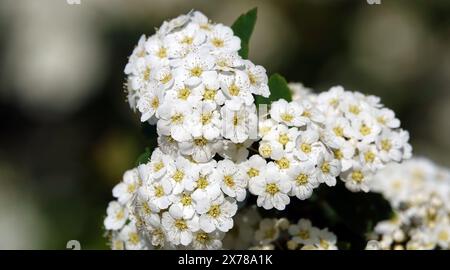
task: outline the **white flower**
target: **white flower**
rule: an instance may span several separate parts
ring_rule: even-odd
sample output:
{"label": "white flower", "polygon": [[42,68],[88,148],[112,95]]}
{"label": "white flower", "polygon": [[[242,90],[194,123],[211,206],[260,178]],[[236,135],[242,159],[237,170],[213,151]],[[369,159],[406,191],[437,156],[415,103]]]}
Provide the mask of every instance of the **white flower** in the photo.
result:
{"label": "white flower", "polygon": [[241,100],[248,106],[254,103],[254,99],[250,90],[250,82],[249,78],[245,72],[239,70],[235,70],[233,75],[221,76],[222,80],[221,88],[227,98],[232,99],[237,99]]}
{"label": "white flower", "polygon": [[232,161],[228,160],[223,160],[218,162],[217,167],[212,177],[215,177],[220,184],[223,193],[231,197],[235,198],[239,202],[244,200],[246,196],[247,181],[244,175]]}
{"label": "white flower", "polygon": [[162,152],[172,157],[174,157],[178,156],[179,152],[179,146],[176,140],[175,140],[170,136],[160,135],[157,140],[159,148]]}
{"label": "white flower", "polygon": [[247,60],[244,60],[245,65],[246,69],[245,72],[246,72],[249,79],[250,87],[250,91],[252,94],[259,95],[266,97],[269,97],[270,93],[270,91],[268,85],[268,79],[265,68],[259,65],[254,65],[251,61]]}
{"label": "white flower", "polygon": [[153,152],[150,159],[150,163],[140,165],[138,168],[139,174],[141,178],[144,182],[147,181],[152,181],[152,179],[159,179],[165,174],[168,167],[172,166],[173,160],[168,156],[164,154],[161,150],[157,148]]}
{"label": "white flower", "polygon": [[158,121],[157,126],[158,134],[169,136],[169,135],[174,139],[179,142],[183,142],[187,141],[191,139],[192,121],[191,119],[192,115],[192,107],[182,102],[178,102],[174,103],[164,103],[158,110],[159,115],[161,119]]}
{"label": "white flower", "polygon": [[231,28],[222,24],[215,24],[213,29],[209,36],[206,46],[214,53],[233,52],[237,52],[241,48],[240,43],[240,39],[232,34],[234,33]]}
{"label": "white flower", "polygon": [[214,59],[210,54],[203,52],[196,52],[188,54],[182,61],[181,64],[175,71],[175,75],[178,80],[183,81],[187,84],[192,86],[196,86],[205,81],[212,80],[217,77],[217,72],[213,70],[215,64]]}
{"label": "white flower", "polygon": [[170,198],[172,187],[169,180],[163,178],[162,180],[146,183],[141,187],[140,187],[139,191],[144,198],[152,203],[160,209],[167,209],[171,203]]}
{"label": "white flower", "polygon": [[221,195],[222,193],[220,188],[220,184],[217,180],[213,175],[216,165],[216,161],[212,160],[211,162],[201,165],[201,168],[197,172],[193,179],[195,183],[195,189],[191,197],[197,202],[207,199],[214,199]]}
{"label": "white flower", "polygon": [[272,158],[270,159],[278,160],[282,158],[284,153],[283,147],[280,143],[272,141],[261,141],[259,145],[258,151],[260,155],[264,158]]}
{"label": "white flower", "polygon": [[320,250],[337,250],[337,248],[336,244],[337,240],[336,235],[331,232],[327,229],[323,229],[319,231],[317,236],[319,241],[314,245]]}
{"label": "white flower", "polygon": [[128,250],[139,250],[144,248],[144,243],[141,237],[138,232],[136,227],[134,223],[130,223],[126,225],[125,225],[121,231],[119,232],[120,236],[119,236],[125,243],[125,248]]}
{"label": "white flower", "polygon": [[342,141],[340,145],[337,147],[332,147],[332,150],[335,158],[339,160],[341,164],[341,167],[342,171],[346,171],[346,170],[350,169],[354,162],[353,158],[355,153],[355,146],[349,141]]}
{"label": "white flower", "polygon": [[306,131],[300,132],[300,136],[298,136],[295,143],[296,145],[294,153],[299,160],[304,161],[315,161],[317,157],[323,150],[323,144],[319,140],[319,132],[315,129],[310,127]]}
{"label": "white flower", "polygon": [[104,221],[104,225],[107,230],[117,230],[121,229],[124,225],[128,217],[128,213],[127,209],[116,201],[113,201],[109,203],[107,210],[107,216]]}
{"label": "white flower", "polygon": [[204,137],[200,136],[201,137],[195,137],[188,141],[182,142],[179,145],[179,149],[182,154],[185,155],[191,156],[194,161],[203,163],[208,162],[214,157],[217,151],[217,147],[218,141],[216,140],[208,140]]}
{"label": "white flower", "polygon": [[288,180],[286,175],[280,172],[274,163],[269,163],[266,168],[265,173],[260,176],[255,177],[249,184],[249,191],[254,195],[258,196],[257,201],[257,205],[266,209],[270,209],[275,208],[278,210],[284,210],[286,205],[289,204],[290,200],[288,194],[291,189],[291,186]]}
{"label": "white flower", "polygon": [[370,144],[370,145],[360,143],[357,148],[359,153],[359,161],[360,159],[359,165],[364,167],[374,172],[382,168],[383,164],[380,158],[380,155],[375,145],[374,144]]}
{"label": "white flower", "polygon": [[264,173],[265,168],[267,163],[265,159],[258,155],[252,155],[248,160],[243,163],[240,164],[240,169],[248,181],[252,181],[255,177],[259,176]]}
{"label": "white flower", "polygon": [[336,178],[339,174],[341,170],[341,166],[339,160],[335,159],[333,159],[333,155],[331,155],[327,153],[328,154],[320,155],[317,162],[317,167],[315,171],[315,176],[317,179],[319,183],[325,183],[329,186],[334,186],[336,183]]}
{"label": "white flower", "polygon": [[152,36],[150,37],[149,37],[145,44],[145,49],[149,56],[149,58],[160,66],[165,65],[169,65],[169,54],[168,49],[163,41],[157,36]]}
{"label": "white flower", "polygon": [[177,82],[176,82],[172,88],[172,89],[166,91],[166,103],[171,103],[184,102],[191,106],[194,104],[199,103],[202,98],[201,94],[200,87],[193,87],[183,83]]}
{"label": "white flower", "polygon": [[279,235],[280,235],[280,231],[277,225],[278,221],[278,220],[274,218],[270,219],[268,218],[264,218],[266,219],[261,220],[258,230],[256,230],[255,235],[255,239],[257,244],[260,245],[265,245],[269,244],[277,239],[278,239]]}
{"label": "white flower", "polygon": [[139,99],[137,103],[137,108],[141,113],[141,121],[144,122],[148,120],[153,116],[154,116],[163,100],[164,90],[162,87],[162,85],[152,80],[146,87]]}
{"label": "white flower", "polygon": [[381,128],[372,118],[366,117],[362,118],[357,118],[352,121],[351,120],[351,125],[354,131],[354,134],[356,138],[364,143],[371,143],[375,141],[378,135],[381,131]]}
{"label": "white flower", "polygon": [[257,120],[256,109],[255,105],[250,106],[246,106],[241,102],[237,100],[229,100],[224,104],[226,105],[221,108],[221,112],[223,119],[222,135],[226,138],[230,140],[235,143],[241,143],[250,138],[250,140],[253,134],[256,138],[257,128]]}
{"label": "white flower", "polygon": [[113,188],[112,192],[114,197],[117,198],[120,203],[124,205],[125,204],[131,199],[140,185],[140,181],[141,181],[139,177],[138,170],[137,169],[133,169],[125,172],[123,176],[123,181],[118,184]]}
{"label": "white flower", "polygon": [[144,89],[146,86],[154,76],[153,72],[154,64],[149,57],[141,57],[143,58],[138,58],[133,64],[126,69],[130,74],[131,76],[130,77],[131,87],[133,90],[137,90]]}
{"label": "white flower", "polygon": [[220,137],[220,130],[221,126],[220,113],[216,109],[217,105],[210,103],[203,102],[197,104],[193,111],[192,116],[193,122],[192,135],[195,137],[203,137],[209,140],[213,140]]}
{"label": "white flower", "polygon": [[191,191],[194,189],[193,180],[194,177],[198,168],[196,165],[185,158],[179,155],[173,165],[174,166],[170,166],[165,176],[170,182],[172,186],[172,194],[179,194],[185,190]]}
{"label": "white flower", "polygon": [[395,113],[391,110],[387,108],[381,108],[383,109],[375,110],[374,114],[376,114],[374,116],[379,124],[385,127],[393,129],[401,127],[400,126],[400,121],[396,118],[395,117]]}
{"label": "white flower", "polygon": [[222,247],[222,239],[223,239],[225,235],[226,234],[218,230],[216,230],[210,233],[207,233],[201,230],[200,230],[194,233],[194,235],[193,240],[191,244],[191,247],[196,250],[220,250]]}
{"label": "white flower", "polygon": [[251,146],[254,141],[252,140],[247,140],[242,143],[234,143],[230,141],[226,140],[222,140],[221,145],[218,150],[220,155],[224,158],[229,159],[237,163],[245,162],[243,161],[247,160],[247,158],[249,154],[249,152],[248,148]]}
{"label": "white flower", "polygon": [[294,224],[290,225],[288,230],[289,234],[293,236],[292,240],[299,244],[308,245],[313,245],[313,244],[318,242],[319,240],[318,236],[319,232],[317,228],[312,226],[311,221],[307,219],[300,219],[297,224]]}
{"label": "white flower", "polygon": [[320,183],[317,180],[314,174],[314,163],[310,162],[303,162],[305,163],[300,163],[293,166],[289,169],[287,173],[291,182],[292,187],[291,194],[302,200],[304,200],[312,196],[313,189],[318,187]]}
{"label": "white flower", "polygon": [[404,147],[408,144],[409,136],[408,132],[404,131],[397,132],[391,131],[387,129],[384,129],[376,141],[377,148],[379,149],[379,155],[383,162],[388,162],[392,160],[398,162],[400,162],[403,157],[403,153],[402,151]]}
{"label": "white flower", "polygon": [[279,149],[280,147],[285,150],[284,153],[291,152],[295,148],[296,144],[296,138],[298,137],[299,133],[298,129],[294,127],[295,128],[290,128],[283,124],[280,124],[273,127],[262,139],[265,143],[266,142],[270,143],[273,149]]}
{"label": "white flower", "polygon": [[174,33],[167,36],[166,41],[169,47],[170,57],[175,58],[185,57],[189,53],[193,51],[201,45],[205,41],[206,37],[205,33],[201,32],[199,25],[195,24],[189,24],[182,30]]}
{"label": "white flower", "polygon": [[369,183],[372,178],[372,175],[370,171],[367,167],[360,167],[362,166],[358,164],[360,163],[355,163],[350,170],[346,171],[347,172],[342,173],[342,180],[344,181],[347,188],[352,191],[355,192],[362,190],[362,191],[367,192],[369,191]]}
{"label": "white flower", "polygon": [[184,219],[182,210],[176,206],[172,206],[169,211],[162,214],[162,224],[164,228],[167,232],[167,237],[170,242],[175,245],[181,245],[185,246],[189,245],[192,241],[194,232],[199,230],[199,225],[198,216],[194,215],[191,219]]}
{"label": "white flower", "polygon": [[295,102],[288,102],[283,99],[279,99],[281,100],[276,101],[271,104],[270,113],[271,118],[279,122],[281,122],[289,126],[296,126],[298,127],[303,126],[309,122],[309,119],[303,116],[303,109],[299,103]]}
{"label": "white flower", "polygon": [[172,203],[171,207],[176,207],[180,209],[182,213],[183,218],[188,219],[192,218],[195,213],[195,208],[196,204],[194,200],[192,199],[191,194],[190,192],[181,192],[183,193],[176,194],[172,194],[170,200],[171,198]]}
{"label": "white flower", "polygon": [[209,233],[217,229],[223,232],[229,231],[233,226],[233,221],[232,217],[236,214],[237,208],[236,202],[233,198],[227,197],[226,198],[222,195],[221,195],[214,199],[205,199],[197,203],[197,212],[201,215],[199,220],[200,228],[204,231]]}

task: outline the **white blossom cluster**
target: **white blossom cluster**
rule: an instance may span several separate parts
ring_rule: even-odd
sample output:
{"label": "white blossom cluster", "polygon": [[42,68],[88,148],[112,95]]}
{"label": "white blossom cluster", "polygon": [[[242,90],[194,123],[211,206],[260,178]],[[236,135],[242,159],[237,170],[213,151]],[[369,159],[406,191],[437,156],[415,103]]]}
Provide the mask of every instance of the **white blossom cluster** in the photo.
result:
{"label": "white blossom cluster", "polygon": [[265,173],[249,182],[249,189],[251,193],[258,196],[258,205],[268,209],[275,208],[282,211],[290,201],[288,196],[295,196],[302,200],[309,198],[313,190],[323,183],[333,187],[338,176],[342,179],[349,190],[368,192],[373,175],[386,164],[390,162],[399,162],[411,156],[411,147],[408,142],[409,133],[399,128],[400,122],[391,110],[383,107],[379,102],[379,98],[345,90],[339,86],[317,95],[311,93],[300,84],[290,84],[291,89],[297,99],[291,102],[281,99],[271,104],[268,119],[259,119],[259,134],[261,138],[258,150],[260,156],[254,156],[247,162],[251,164],[256,163],[265,168]]}
{"label": "white blossom cluster", "polygon": [[195,11],[166,22],[149,39],[142,35],[125,68],[127,76],[128,98],[131,108],[139,110],[142,122],[156,123],[160,146],[175,155],[191,156],[197,162],[209,162],[217,152],[227,151],[227,145],[244,143],[249,138],[256,138],[257,116],[253,95],[269,96],[268,79],[264,68],[240,57],[238,52],[241,47],[241,41],[227,25],[211,23],[201,12]]}
{"label": "white blossom cluster", "polygon": [[[286,219],[260,219],[254,207],[240,210],[246,214],[235,216],[240,202],[244,203],[248,192],[257,196],[256,205],[265,209],[284,210],[293,196],[306,200],[321,183],[334,186],[338,177],[345,181],[348,190],[368,192],[371,176],[385,164],[392,161],[398,162],[409,157],[411,150],[408,133],[399,128],[400,124],[394,113],[380,104],[378,98],[334,87],[328,91],[317,95],[299,84],[289,84],[294,97],[292,102],[281,99],[272,103],[266,115],[260,107],[258,114],[269,117],[259,120],[253,95],[269,96],[268,79],[264,68],[239,57],[240,40],[228,26],[212,23],[200,12],[195,11],[164,23],[151,38],[142,36],[124,68],[127,75],[128,98],[131,108],[140,112],[142,121],[157,125],[158,145],[147,162],[125,173],[122,181],[113,190],[114,201],[109,204],[104,224],[110,235],[112,249],[175,249],[270,248],[280,231],[289,236],[288,249],[336,249],[336,237],[326,229],[321,230],[312,226],[308,220],[301,219],[298,224],[291,225]],[[259,225],[257,233],[244,228]]]}
{"label": "white blossom cluster", "polygon": [[242,209],[235,217],[236,222],[235,226],[225,237],[223,241],[225,249],[245,249],[272,250],[276,248],[280,249],[295,250],[337,250],[337,237],[327,229],[320,229],[313,226],[310,220],[306,219],[299,219],[297,223],[291,223],[285,218],[261,218],[254,205]]}
{"label": "white blossom cluster", "polygon": [[202,249],[219,249],[223,246],[221,241],[225,233],[233,227],[233,217],[237,211],[237,202],[245,200],[247,183],[237,165],[230,160],[212,161],[205,163],[195,163],[181,156],[175,159],[157,149],[153,153],[149,162],[125,173],[123,181],[113,189],[113,194],[118,200],[110,203],[104,225],[107,230],[112,230],[113,242],[128,249],[168,249],[179,248]]}
{"label": "white blossom cluster", "polygon": [[378,249],[450,249],[450,169],[439,167],[426,158],[415,158],[400,164],[391,164],[376,174],[372,189],[383,194],[386,199],[391,203],[395,214],[393,218],[378,223],[374,230],[376,242],[370,243]]}

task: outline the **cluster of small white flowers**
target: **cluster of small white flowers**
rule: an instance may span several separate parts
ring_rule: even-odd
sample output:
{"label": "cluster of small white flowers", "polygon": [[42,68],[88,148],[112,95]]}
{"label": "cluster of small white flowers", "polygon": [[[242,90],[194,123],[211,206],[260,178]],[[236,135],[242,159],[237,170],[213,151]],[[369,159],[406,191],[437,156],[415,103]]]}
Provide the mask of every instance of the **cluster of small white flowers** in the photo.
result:
{"label": "cluster of small white flowers", "polygon": [[374,235],[378,249],[450,249],[450,169],[441,168],[426,159],[420,158],[415,158],[400,164],[391,164],[376,174],[372,189],[379,192],[391,203],[395,214],[392,219],[380,222],[375,227]]}
{"label": "cluster of small white flowers", "polygon": [[[131,108],[140,112],[142,121],[157,125],[158,148],[154,150],[149,161],[125,173],[123,180],[113,190],[114,201],[109,204],[104,224],[110,233],[112,249],[218,249],[230,247],[271,249],[282,231],[286,235],[290,234],[287,249],[336,249],[336,237],[326,229],[320,230],[312,226],[308,220],[301,219],[297,225],[292,225],[285,219],[260,219],[255,207],[242,210],[245,214],[235,217],[239,202],[246,200],[247,190],[257,197],[257,206],[266,209],[284,210],[293,196],[305,201],[321,183],[335,186],[338,175],[350,190],[368,192],[371,176],[386,163],[393,161],[399,162],[411,155],[408,133],[399,128],[400,123],[392,111],[383,107],[378,98],[334,87],[328,91],[317,95],[300,84],[289,84],[295,100],[291,102],[281,99],[272,103],[266,119],[258,119],[254,95],[269,96],[268,80],[265,69],[239,57],[240,40],[228,26],[212,23],[200,12],[194,11],[164,23],[151,38],[141,37],[126,66],[128,98]],[[260,224],[255,234],[250,228]],[[224,159],[217,162],[216,154]],[[251,147],[258,144],[256,151]],[[249,157],[250,150],[255,153]]]}
{"label": "cluster of small white flowers", "polygon": [[273,160],[264,165],[265,173],[249,182],[250,193],[258,196],[258,205],[268,209],[275,208],[282,211],[290,201],[288,196],[295,196],[302,200],[309,198],[316,187],[325,182],[328,186],[335,186],[338,175],[344,181],[347,188],[352,191],[369,191],[369,184],[375,172],[391,161],[398,162],[411,157],[411,147],[408,142],[409,133],[399,128],[400,122],[391,110],[384,108],[376,97],[363,95],[357,92],[349,92],[338,86],[318,95],[313,94],[300,84],[290,84],[291,90],[295,96],[299,98],[291,102],[281,99],[271,104],[269,113],[270,119],[259,119],[259,134],[261,138],[258,150],[261,158]]}
{"label": "cluster of small white flowers", "polygon": [[[243,243],[245,246],[239,245],[240,248],[264,250],[282,249],[295,250],[337,250],[337,237],[327,229],[322,229],[312,226],[311,221],[307,219],[301,219],[296,223],[292,224],[285,218],[268,218],[260,219],[260,218],[255,221],[236,224],[236,230],[247,232],[247,237],[250,236],[250,239]],[[242,243],[241,239],[235,238],[234,240],[239,243]]]}
{"label": "cluster of small white flowers", "polygon": [[131,248],[142,249],[171,249],[175,248],[208,249],[220,249],[225,232],[229,231],[233,226],[233,218],[237,210],[237,202],[245,199],[247,183],[236,164],[229,160],[213,161],[206,163],[195,163],[181,156],[175,159],[157,149],[153,153],[149,162],[125,173],[124,180],[113,189],[113,194],[118,200],[110,203],[105,221],[105,228],[113,231],[113,243],[124,243],[125,248],[130,249],[128,242],[136,242]]}
{"label": "cluster of small white flowers", "polygon": [[227,152],[230,144],[242,144],[250,138],[256,138],[257,116],[253,95],[261,95],[267,97],[270,93],[267,83],[268,79],[264,68],[240,57],[238,52],[241,47],[241,40],[234,35],[231,28],[222,24],[212,24],[202,12],[194,11],[163,24],[154,35],[148,38],[142,35],[124,70],[127,75],[128,97],[131,108],[139,110],[141,114],[141,121],[157,124],[160,147],[167,153],[171,153],[175,156],[180,155],[191,156],[196,162],[208,162],[217,153]]}

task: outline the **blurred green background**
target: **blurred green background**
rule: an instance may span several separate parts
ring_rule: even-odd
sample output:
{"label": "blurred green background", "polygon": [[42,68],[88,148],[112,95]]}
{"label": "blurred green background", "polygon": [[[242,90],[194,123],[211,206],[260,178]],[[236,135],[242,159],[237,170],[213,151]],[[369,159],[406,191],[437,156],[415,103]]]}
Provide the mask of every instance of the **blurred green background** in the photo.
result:
{"label": "blurred green background", "polygon": [[415,154],[428,156],[440,164],[450,166],[450,75],[450,4],[449,0],[421,1],[381,1],[381,5],[369,5],[366,0],[345,1],[333,0],[246,1],[178,0],[81,0],[81,5],[70,5],[60,0],[2,0],[0,5],[0,123],[0,249],[65,249],[68,240],[75,239],[80,241],[82,249],[107,249],[102,228],[107,204],[112,198],[111,189],[121,178],[123,172],[133,166],[136,159],[150,140],[144,137],[138,117],[128,108],[123,90],[124,77],[123,70],[128,57],[141,34],[151,35],[163,21],[194,9],[200,10],[214,21],[230,25],[242,13],[257,5],[259,18],[251,42],[250,59],[266,67],[269,73],[280,72],[290,81],[298,81],[321,92],[339,83],[348,89],[381,96],[383,103],[394,110],[410,134]]}

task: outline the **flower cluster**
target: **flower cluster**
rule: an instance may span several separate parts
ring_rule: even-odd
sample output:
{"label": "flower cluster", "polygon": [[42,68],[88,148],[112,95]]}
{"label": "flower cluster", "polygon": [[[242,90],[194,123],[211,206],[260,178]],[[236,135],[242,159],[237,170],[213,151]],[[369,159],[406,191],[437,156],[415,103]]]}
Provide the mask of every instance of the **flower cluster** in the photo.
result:
{"label": "flower cluster", "polygon": [[224,247],[238,249],[249,249],[272,250],[276,248],[280,249],[299,250],[337,250],[337,240],[336,236],[327,229],[322,229],[312,226],[311,220],[305,219],[301,219],[296,223],[291,223],[285,218],[266,218],[262,219],[253,207],[246,208],[236,216],[236,225],[231,232],[225,236],[224,243]]}
{"label": "flower cluster", "polygon": [[438,167],[429,160],[420,158],[415,158],[402,164],[391,164],[377,174],[373,183],[373,189],[383,194],[385,198],[389,200],[394,210],[395,215],[392,219],[380,222],[375,226],[374,237],[377,242],[372,241],[370,246],[380,249],[450,249],[450,170]]}
{"label": "flower cluster", "polygon": [[[295,101],[278,100],[272,103],[268,112],[262,107],[258,108],[259,120],[254,99],[254,95],[269,96],[268,79],[264,68],[242,58],[238,53],[241,41],[228,26],[212,23],[200,12],[195,11],[164,23],[151,38],[142,36],[124,68],[127,75],[128,98],[131,108],[140,112],[142,121],[157,125],[158,145],[148,161],[125,173],[122,181],[113,190],[114,201],[110,202],[104,224],[110,235],[112,249],[210,249],[233,248],[271,249],[282,243],[287,249],[336,249],[336,236],[325,229],[321,230],[312,226],[310,220],[300,219],[297,224],[292,224],[286,219],[261,219],[255,206],[244,207],[248,193],[256,196],[256,205],[265,209],[284,210],[293,196],[305,201],[322,182],[332,187],[339,176],[351,191],[368,191],[373,174],[390,161],[400,162],[411,155],[408,132],[399,129],[400,123],[391,110],[384,108],[376,97],[346,91],[341,87],[334,87],[320,94],[315,94],[300,84],[289,84]],[[236,217],[239,202],[242,209]]]}
{"label": "flower cluster", "polygon": [[[197,164],[181,156],[175,159],[157,149],[153,153],[149,162],[125,173],[123,181],[113,189],[113,194],[118,200],[110,203],[107,211],[108,215],[105,220],[105,228],[113,231],[114,243],[124,243],[125,247],[129,250],[131,240],[136,242],[132,248],[163,248],[168,249],[184,247],[195,249],[220,249],[222,245],[221,241],[225,233],[233,227],[233,218],[237,210],[237,202],[245,200],[247,183],[237,165],[229,160],[215,161]],[[130,241],[129,233],[134,234]]]}
{"label": "flower cluster", "polygon": [[160,146],[175,155],[191,156],[196,162],[209,162],[217,152],[227,151],[229,144],[239,144],[256,137],[257,122],[256,108],[253,95],[261,95],[266,97],[270,94],[267,83],[268,79],[264,68],[240,57],[238,52],[241,47],[241,41],[227,25],[211,23],[206,16],[197,10],[164,23],[153,36],[147,38],[142,35],[124,70],[127,75],[128,97],[131,108],[139,110],[143,122],[157,123]]}
{"label": "flower cluster", "polygon": [[[313,190],[323,183],[333,187],[338,176],[344,181],[347,188],[352,191],[369,191],[369,184],[376,172],[389,162],[399,162],[411,156],[411,147],[408,142],[409,138],[409,133],[399,128],[400,122],[391,110],[383,107],[379,102],[378,98],[344,90],[340,85],[318,95],[313,94],[300,84],[290,84],[291,90],[296,98],[291,102],[281,99],[271,104],[267,119],[259,119],[259,134],[261,138],[258,149],[260,157],[269,159],[263,176],[249,182],[250,193],[258,196],[258,205],[268,209],[275,208],[282,211],[289,202],[289,196],[295,196],[302,200],[309,198]],[[258,160],[255,156],[250,159]]]}

